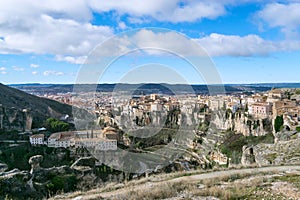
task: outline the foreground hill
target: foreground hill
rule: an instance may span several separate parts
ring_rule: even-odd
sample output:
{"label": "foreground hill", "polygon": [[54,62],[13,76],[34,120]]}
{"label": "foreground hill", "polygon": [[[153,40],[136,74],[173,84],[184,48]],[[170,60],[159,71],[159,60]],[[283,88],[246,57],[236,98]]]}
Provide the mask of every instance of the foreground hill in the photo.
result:
{"label": "foreground hill", "polygon": [[64,104],[51,100],[34,96],[20,90],[6,86],[0,83],[0,129],[8,130],[19,129],[29,129],[31,124],[36,127],[42,124],[44,120],[50,117],[59,118],[67,114],[71,116],[72,112],[72,108],[70,105]]}
{"label": "foreground hill", "polygon": [[199,171],[185,172],[187,173],[178,172],[174,174],[158,175],[131,181],[125,184],[112,184],[105,187],[100,187],[92,190],[59,195],[51,199],[79,199],[83,200],[100,199],[157,199],[173,200],[186,199],[195,199],[206,200],[211,199],[215,200],[224,199],[300,199],[300,187],[299,183],[300,177],[300,166],[270,166],[272,167],[257,168],[231,169],[224,171],[207,172]]}

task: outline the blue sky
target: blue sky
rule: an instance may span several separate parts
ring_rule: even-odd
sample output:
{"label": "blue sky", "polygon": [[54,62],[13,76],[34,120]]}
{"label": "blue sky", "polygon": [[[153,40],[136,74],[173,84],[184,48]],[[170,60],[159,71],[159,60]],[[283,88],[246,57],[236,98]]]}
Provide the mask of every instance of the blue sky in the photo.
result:
{"label": "blue sky", "polygon": [[[300,44],[300,1],[296,0],[277,1],[243,0],[150,0],[114,0],[106,1],[86,0],[75,0],[71,3],[54,0],[46,0],[42,2],[30,0],[12,0],[0,2],[0,82],[5,84],[20,83],[75,83],[85,61],[98,45],[125,31],[135,30],[133,37],[137,47],[150,47],[158,43],[171,52],[175,48],[180,52],[190,51],[190,43],[185,40],[178,40],[173,31],[184,35],[191,43],[199,45],[207,53],[218,72],[223,83],[254,83],[277,82],[299,82]],[[172,83],[183,82],[179,78],[168,79],[170,74],[154,66],[166,66],[171,70],[182,76],[186,83],[201,84],[205,83],[205,78],[200,76],[183,60],[175,56],[165,54],[156,50],[156,53],[146,52],[129,54],[120,58],[109,66],[108,70],[99,78],[99,82],[113,83],[122,81],[129,72],[142,66],[153,70],[151,72],[147,70],[135,80],[147,80],[152,77],[159,82],[168,81]],[[119,37],[120,42],[116,44],[120,49],[127,48],[127,37]],[[148,27],[166,28],[163,33]],[[110,54],[113,48],[106,48],[105,53]]]}

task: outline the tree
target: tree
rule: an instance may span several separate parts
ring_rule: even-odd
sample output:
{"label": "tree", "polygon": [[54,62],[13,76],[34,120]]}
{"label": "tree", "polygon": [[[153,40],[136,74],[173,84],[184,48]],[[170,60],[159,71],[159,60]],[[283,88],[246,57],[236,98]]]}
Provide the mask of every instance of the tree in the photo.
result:
{"label": "tree", "polygon": [[274,128],[276,132],[279,132],[280,131],[282,126],[283,126],[284,122],[282,114],[281,116],[277,116],[274,123]]}
{"label": "tree", "polygon": [[49,130],[51,132],[55,132],[68,131],[70,128],[70,124],[66,123],[67,122],[60,121],[56,119],[52,118],[48,118],[45,125],[48,131]]}

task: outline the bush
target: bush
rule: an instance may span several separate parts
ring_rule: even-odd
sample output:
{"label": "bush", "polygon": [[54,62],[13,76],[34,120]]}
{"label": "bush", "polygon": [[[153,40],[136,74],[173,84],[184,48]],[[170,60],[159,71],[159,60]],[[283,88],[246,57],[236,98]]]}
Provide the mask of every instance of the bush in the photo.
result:
{"label": "bush", "polygon": [[277,116],[275,120],[274,127],[275,131],[278,132],[280,131],[284,123],[283,116]]}
{"label": "bush", "polygon": [[296,127],[296,131],[299,132],[300,132],[300,127]]}

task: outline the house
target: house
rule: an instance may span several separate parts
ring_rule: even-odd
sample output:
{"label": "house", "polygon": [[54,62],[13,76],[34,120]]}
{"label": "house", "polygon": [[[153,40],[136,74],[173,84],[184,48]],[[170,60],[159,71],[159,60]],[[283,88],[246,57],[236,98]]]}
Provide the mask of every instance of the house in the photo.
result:
{"label": "house", "polygon": [[240,108],[240,104],[236,102],[227,102],[226,108],[229,109],[234,113]]}
{"label": "house", "polygon": [[267,116],[272,114],[272,104],[268,103],[254,103],[250,106],[249,113],[250,114],[257,116]]}
{"label": "house", "polygon": [[44,143],[44,134],[37,134],[30,136],[29,140],[30,140],[31,145],[43,145]]}

